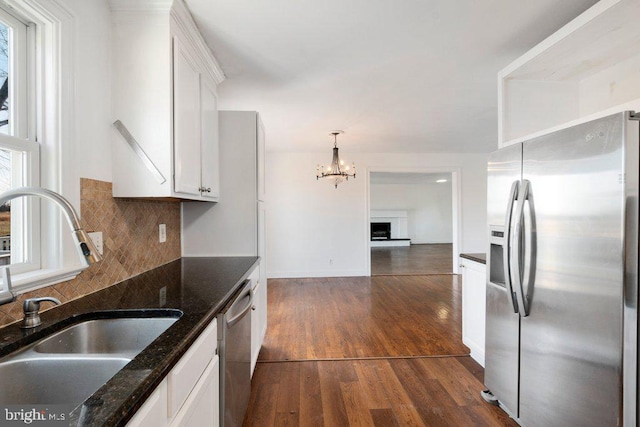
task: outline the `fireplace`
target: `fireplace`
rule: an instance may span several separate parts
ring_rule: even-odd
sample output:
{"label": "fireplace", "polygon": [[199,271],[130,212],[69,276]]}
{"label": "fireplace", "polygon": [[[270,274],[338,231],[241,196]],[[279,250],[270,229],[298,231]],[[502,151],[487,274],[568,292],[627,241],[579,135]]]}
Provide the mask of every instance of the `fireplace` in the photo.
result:
{"label": "fireplace", "polygon": [[371,222],[371,240],[387,240],[391,239],[391,222]]}

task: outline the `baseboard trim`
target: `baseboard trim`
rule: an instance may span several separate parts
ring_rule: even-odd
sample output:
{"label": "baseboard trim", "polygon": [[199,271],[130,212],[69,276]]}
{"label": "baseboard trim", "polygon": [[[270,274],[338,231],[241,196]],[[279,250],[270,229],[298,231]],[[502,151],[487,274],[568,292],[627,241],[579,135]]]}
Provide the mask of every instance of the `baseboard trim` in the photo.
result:
{"label": "baseboard trim", "polygon": [[396,356],[386,356],[356,357],[334,358],[325,358],[303,359],[293,359],[271,360],[258,360],[257,363],[278,363],[301,362],[323,362],[346,361],[371,360],[405,359],[416,359],[435,358],[470,357],[470,354],[449,354],[445,355],[430,355]]}
{"label": "baseboard trim", "polygon": [[364,270],[337,270],[335,271],[283,271],[267,272],[267,278],[271,279],[286,278],[309,278],[332,277],[355,277],[368,276]]}

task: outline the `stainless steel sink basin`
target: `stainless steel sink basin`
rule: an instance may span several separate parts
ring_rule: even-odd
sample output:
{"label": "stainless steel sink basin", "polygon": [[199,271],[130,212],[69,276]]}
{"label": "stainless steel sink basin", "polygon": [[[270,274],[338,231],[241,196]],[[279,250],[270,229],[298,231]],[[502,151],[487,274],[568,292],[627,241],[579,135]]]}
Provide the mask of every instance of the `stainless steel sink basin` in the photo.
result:
{"label": "stainless steel sink basin", "polygon": [[76,407],[94,393],[176,321],[179,317],[126,317],[89,320],[73,325],[33,343],[22,349],[0,359],[0,404],[71,404]]}
{"label": "stainless steel sink basin", "polygon": [[34,350],[39,353],[76,354],[121,354],[134,355],[140,352],[174,323],[179,319],[171,317],[157,317],[155,318],[123,318],[90,320],[71,326],[44,339],[34,346]]}
{"label": "stainless steel sink basin", "polygon": [[0,363],[0,378],[2,378],[2,387],[0,387],[0,403],[4,405],[13,404],[72,404],[76,406],[85,400],[103,385],[131,360],[127,358],[42,358],[18,360]]}

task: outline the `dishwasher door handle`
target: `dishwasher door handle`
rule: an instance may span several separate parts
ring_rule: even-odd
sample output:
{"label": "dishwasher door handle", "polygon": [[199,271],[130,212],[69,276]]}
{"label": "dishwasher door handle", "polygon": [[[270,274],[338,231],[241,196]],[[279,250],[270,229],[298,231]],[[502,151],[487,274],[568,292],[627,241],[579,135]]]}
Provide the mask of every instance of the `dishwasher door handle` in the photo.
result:
{"label": "dishwasher door handle", "polygon": [[[248,290],[249,300],[247,304],[240,313],[231,318],[226,320],[228,329],[232,327],[242,319],[246,314],[250,312],[253,305],[253,297],[254,297],[252,288],[250,287]],[[246,294],[238,298],[238,301],[245,298]]]}

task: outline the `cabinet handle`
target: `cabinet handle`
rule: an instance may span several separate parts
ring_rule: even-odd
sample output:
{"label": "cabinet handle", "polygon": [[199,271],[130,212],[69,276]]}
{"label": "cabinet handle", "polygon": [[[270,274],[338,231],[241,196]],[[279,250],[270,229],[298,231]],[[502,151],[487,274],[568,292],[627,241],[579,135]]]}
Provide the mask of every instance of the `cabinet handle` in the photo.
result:
{"label": "cabinet handle", "polygon": [[203,193],[205,192],[210,193],[212,191],[210,187],[204,188],[206,187],[201,187],[200,186],[199,191]]}
{"label": "cabinet handle", "polygon": [[166,179],[139,144],[120,120],[116,120],[113,124],[137,156],[152,174],[159,184],[166,182]]}

